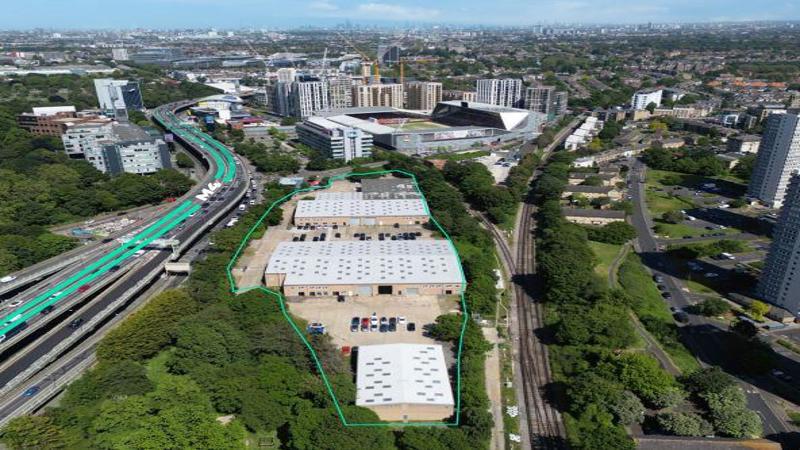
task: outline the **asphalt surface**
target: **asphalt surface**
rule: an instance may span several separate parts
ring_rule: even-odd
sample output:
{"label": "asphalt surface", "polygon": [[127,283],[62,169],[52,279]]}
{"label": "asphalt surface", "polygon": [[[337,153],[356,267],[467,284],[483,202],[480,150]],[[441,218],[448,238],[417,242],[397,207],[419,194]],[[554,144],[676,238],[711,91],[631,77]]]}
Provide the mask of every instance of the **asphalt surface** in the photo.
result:
{"label": "asphalt surface", "polygon": [[[644,263],[654,275],[659,275],[664,278],[662,284],[672,296],[667,302],[671,306],[683,309],[693,304],[676,278],[670,275],[668,261],[664,253],[658,251],[659,242],[655,238],[652,231],[653,224],[645,208],[645,183],[640,182],[646,169],[640,161],[636,160],[631,163],[631,192],[634,209],[632,224],[636,229],[638,234],[639,253]],[[769,376],[764,376],[752,379],[744,379],[737,377],[745,391],[749,407],[758,413],[764,425],[765,436],[791,446],[786,448],[800,448],[800,436],[794,429],[783,422],[774,411],[778,406],[766,400],[760,389],[777,395],[781,390],[780,382]],[[725,365],[724,356],[720,349],[725,347],[724,337],[728,330],[718,322],[704,317],[690,314],[688,323],[680,325],[681,337],[683,341],[696,357],[705,365]],[[784,359],[780,361],[778,366],[787,373],[800,375],[800,365]]]}

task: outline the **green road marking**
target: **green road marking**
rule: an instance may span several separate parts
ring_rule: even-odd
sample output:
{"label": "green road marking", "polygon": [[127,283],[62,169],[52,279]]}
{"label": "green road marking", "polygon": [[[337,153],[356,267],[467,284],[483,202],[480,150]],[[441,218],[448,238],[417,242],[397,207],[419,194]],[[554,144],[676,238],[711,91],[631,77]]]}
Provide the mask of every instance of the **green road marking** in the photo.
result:
{"label": "green road marking", "polygon": [[145,229],[133,236],[129,242],[108,253],[98,260],[88,266],[71,277],[57,284],[52,288],[36,297],[32,300],[22,305],[4,317],[3,320],[13,317],[28,310],[29,308],[37,306],[40,301],[50,298],[52,294],[63,289],[99,267],[107,261],[119,254],[123,252],[138,240],[145,238],[164,223],[182,211],[191,206],[191,202],[185,201],[162,218]]}
{"label": "green road marking", "polygon": [[[400,170],[395,169],[362,173],[350,173],[329,178],[328,185],[298,189],[284,196],[273,202],[254,224],[246,234],[227,265],[226,270],[231,292],[238,294],[253,290],[257,290],[275,297],[278,302],[283,315],[309,351],[328,392],[331,397],[338,416],[343,425],[350,427],[407,427],[411,426],[454,427],[460,424],[461,390],[461,360],[463,348],[463,339],[466,328],[469,312],[464,294],[466,287],[466,279],[458,252],[452,240],[449,235],[430,213],[426,198],[419,188],[417,180],[413,174]],[[274,291],[260,285],[238,288],[232,274],[232,269],[244,249],[247,245],[253,233],[257,230],[274,207],[278,206],[295,195],[307,192],[329,188],[334,181],[353,176],[384,175],[389,173],[400,174],[413,180],[415,188],[421,197],[426,212],[432,222],[448,241],[451,248],[456,254],[462,279],[460,294],[463,320],[457,348],[456,369],[455,406],[455,416],[453,422],[348,422],[315,350],[289,314],[285,305],[285,299],[280,292]]]}
{"label": "green road marking", "polygon": [[23,322],[39,313],[45,308],[59,301],[59,298],[70,294],[78,289],[83,285],[106,273],[112,267],[131,257],[135,253],[145,247],[171,230],[202,207],[199,205],[194,205],[189,209],[163,227],[156,233],[141,242],[121,255],[106,264],[96,272],[82,279],[80,283],[76,283],[64,289],[60,295],[45,302],[34,308],[12,323],[0,330],[0,334],[4,334],[13,329],[18,325]]}

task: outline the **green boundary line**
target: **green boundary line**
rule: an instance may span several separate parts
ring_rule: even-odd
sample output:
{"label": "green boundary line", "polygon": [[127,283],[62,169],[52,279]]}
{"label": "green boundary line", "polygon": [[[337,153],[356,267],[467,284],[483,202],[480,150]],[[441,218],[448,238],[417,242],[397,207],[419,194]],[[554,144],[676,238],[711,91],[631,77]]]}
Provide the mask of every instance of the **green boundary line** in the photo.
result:
{"label": "green boundary line", "polygon": [[[461,392],[461,361],[463,346],[463,339],[469,315],[468,307],[465,300],[466,279],[458,252],[451,238],[430,212],[425,196],[420,189],[415,175],[398,169],[387,170],[359,173],[351,173],[330,177],[327,185],[298,189],[274,201],[249,230],[232,256],[226,268],[227,275],[232,293],[238,294],[254,290],[258,290],[274,297],[278,300],[282,314],[300,338],[309,351],[328,392],[331,397],[340,420],[344,426],[353,427],[394,427],[421,426],[454,427],[460,424]],[[267,215],[277,206],[298,194],[329,188],[334,181],[342,180],[352,176],[362,176],[391,174],[399,174],[412,179],[416,190],[422,200],[426,214],[449,243],[458,260],[458,265],[462,279],[460,295],[463,317],[457,349],[456,367],[455,410],[455,419],[451,422],[348,422],[318,356],[310,343],[288,313],[283,295],[279,292],[271,290],[263,286],[252,286],[237,288],[236,284],[231,271],[242,252],[249,242],[251,236],[262,224]]]}

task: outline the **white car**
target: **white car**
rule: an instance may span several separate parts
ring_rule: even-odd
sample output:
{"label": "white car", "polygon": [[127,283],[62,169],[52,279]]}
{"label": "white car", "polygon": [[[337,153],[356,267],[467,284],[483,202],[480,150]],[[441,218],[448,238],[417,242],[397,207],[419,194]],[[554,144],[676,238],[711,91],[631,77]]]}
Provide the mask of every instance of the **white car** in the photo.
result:
{"label": "white car", "polygon": [[21,300],[14,300],[7,305],[9,306],[7,307],[14,308],[21,305],[24,302]]}
{"label": "white car", "polygon": [[707,278],[714,278],[719,276],[720,275],[714,272],[709,272],[704,275]]}
{"label": "white car", "polygon": [[0,279],[0,283],[7,283],[15,280],[16,278],[16,276],[9,275],[1,278]]}

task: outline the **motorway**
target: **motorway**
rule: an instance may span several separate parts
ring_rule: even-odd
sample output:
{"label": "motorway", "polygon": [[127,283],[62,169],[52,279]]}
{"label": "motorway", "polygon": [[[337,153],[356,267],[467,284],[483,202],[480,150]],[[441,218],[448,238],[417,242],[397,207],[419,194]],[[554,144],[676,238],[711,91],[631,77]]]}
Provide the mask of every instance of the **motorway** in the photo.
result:
{"label": "motorway", "polygon": [[[638,236],[636,248],[644,263],[653,274],[663,277],[663,284],[672,296],[667,302],[673,307],[682,309],[692,305],[691,300],[677,278],[671,273],[668,259],[664,253],[659,250],[659,242],[655,237],[652,228],[654,224],[647,210],[645,191],[646,185],[643,181],[647,169],[641,161],[632,159],[630,163],[631,194],[634,207],[632,222],[637,231]],[[786,448],[800,448],[799,436],[785,421],[784,414],[777,398],[770,392],[775,392],[775,380],[763,376],[752,379],[738,379],[747,396],[748,407],[756,411],[762,419],[766,437],[794,447]],[[689,322],[680,326],[682,340],[703,366],[717,365],[725,367],[727,362],[725,353],[722,349],[728,347],[724,337],[728,332],[724,324],[707,317],[689,314]],[[780,368],[793,374],[800,369],[800,365],[787,363]]]}
{"label": "motorway", "polygon": [[[192,244],[211,226],[234,208],[250,186],[249,172],[227,148],[204,133],[178,119],[173,111],[187,108],[191,102],[158,107],[151,116],[189,150],[205,161],[209,169],[203,182],[177,201],[164,215],[121,242],[115,241],[83,249],[79,262],[56,274],[43,279],[35,285],[9,299],[5,304],[16,304],[2,311],[0,331],[0,393],[8,393],[27,379],[31,368],[52,349],[67,341],[76,341],[93,330],[74,321],[98,324],[98,313],[108,314],[107,309],[125,293],[162,270],[163,265],[191,248]],[[8,409],[9,404],[0,402],[0,419],[6,418],[16,410],[16,406]],[[174,253],[166,249],[171,246],[178,250]]]}

